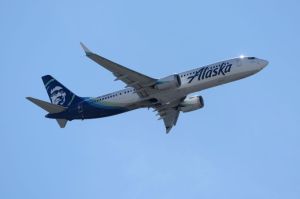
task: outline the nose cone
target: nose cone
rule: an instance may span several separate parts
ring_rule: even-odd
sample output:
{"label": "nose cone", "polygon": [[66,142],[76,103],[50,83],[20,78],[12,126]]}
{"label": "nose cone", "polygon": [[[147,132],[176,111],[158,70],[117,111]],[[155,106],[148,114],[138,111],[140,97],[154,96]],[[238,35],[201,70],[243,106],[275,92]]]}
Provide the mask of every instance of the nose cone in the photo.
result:
{"label": "nose cone", "polygon": [[261,68],[262,69],[267,66],[269,62],[266,60],[260,59],[259,62],[259,64]]}

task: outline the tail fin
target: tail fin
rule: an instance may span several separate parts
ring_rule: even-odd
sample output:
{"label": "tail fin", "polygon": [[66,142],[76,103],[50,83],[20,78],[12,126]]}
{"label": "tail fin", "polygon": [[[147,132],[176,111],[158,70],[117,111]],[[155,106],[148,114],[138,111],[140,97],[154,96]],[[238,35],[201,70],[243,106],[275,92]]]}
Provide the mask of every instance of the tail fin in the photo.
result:
{"label": "tail fin", "polygon": [[81,101],[82,99],[73,93],[63,85],[50,75],[46,75],[42,77],[42,79],[43,81],[48,94],[52,104],[59,105],[64,107],[68,107]]}
{"label": "tail fin", "polygon": [[[30,97],[27,97],[28,100],[45,110],[50,113],[56,113],[64,111],[66,108],[59,105],[52,104],[41,100]],[[56,119],[60,127],[63,128],[66,126],[67,120],[65,119]]]}

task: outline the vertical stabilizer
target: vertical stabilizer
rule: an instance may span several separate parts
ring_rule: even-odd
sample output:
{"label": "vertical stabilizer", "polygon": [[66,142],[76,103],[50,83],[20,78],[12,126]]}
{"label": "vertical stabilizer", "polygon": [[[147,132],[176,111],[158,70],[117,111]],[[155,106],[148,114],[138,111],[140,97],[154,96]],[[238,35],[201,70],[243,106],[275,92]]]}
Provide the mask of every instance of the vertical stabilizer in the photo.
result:
{"label": "vertical stabilizer", "polygon": [[49,75],[46,75],[42,77],[42,79],[43,81],[49,97],[51,101],[52,104],[59,105],[64,107],[68,107],[81,101],[82,99],[76,95],[62,84],[56,80],[56,79]]}

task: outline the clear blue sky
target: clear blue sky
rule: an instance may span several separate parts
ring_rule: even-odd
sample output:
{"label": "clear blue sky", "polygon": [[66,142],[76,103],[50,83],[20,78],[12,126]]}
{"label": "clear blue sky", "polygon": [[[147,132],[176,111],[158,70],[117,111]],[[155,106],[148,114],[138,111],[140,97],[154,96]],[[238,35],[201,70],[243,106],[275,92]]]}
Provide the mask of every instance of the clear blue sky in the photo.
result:
{"label": "clear blue sky", "polygon": [[[255,198],[286,199],[300,199],[300,104],[299,83],[300,23],[300,1],[184,1],[180,3],[171,1],[15,1],[2,0],[0,4],[1,46],[0,50],[1,98],[0,153],[0,199],[21,198],[37,199],[42,198],[128,198],[147,199],[160,198],[251,199]],[[67,124],[67,128],[61,130],[55,121],[44,118],[45,112],[27,101],[24,97],[29,96],[49,100],[40,77],[46,74],[51,74],[80,96],[98,96],[124,87],[123,82],[114,82],[111,74],[85,57],[79,45],[80,40],[96,52],[121,64],[153,77],[160,77],[244,54],[269,60],[269,66],[259,73],[246,79],[200,92],[205,101],[204,109],[180,115],[177,126],[167,136],[162,122],[156,120],[155,114],[147,110],[138,110],[108,118],[85,121],[74,121]]]}

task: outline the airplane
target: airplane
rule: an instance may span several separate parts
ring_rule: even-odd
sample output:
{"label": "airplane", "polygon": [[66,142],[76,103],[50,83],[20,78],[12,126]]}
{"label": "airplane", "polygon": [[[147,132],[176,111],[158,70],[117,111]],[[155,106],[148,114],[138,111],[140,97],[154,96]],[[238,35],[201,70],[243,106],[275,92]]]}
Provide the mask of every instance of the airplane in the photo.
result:
{"label": "airplane", "polygon": [[26,98],[49,113],[44,116],[47,118],[56,119],[60,127],[65,128],[67,121],[89,119],[107,117],[141,108],[152,108],[164,122],[166,133],[169,133],[172,127],[176,125],[180,112],[186,113],[200,109],[204,107],[204,101],[201,95],[192,96],[189,94],[209,88],[241,79],[252,75],[258,72],[268,65],[268,61],[254,57],[242,56],[200,67],[184,72],[167,76],[159,79],[153,78],[120,65],[92,52],[82,43],[80,43],[87,57],[111,72],[116,77],[115,81],[119,80],[123,81],[126,85],[125,89],[120,90],[104,95],[97,97],[79,97],[50,75],[43,76],[42,79],[50,99],[51,103],[30,97]]}

